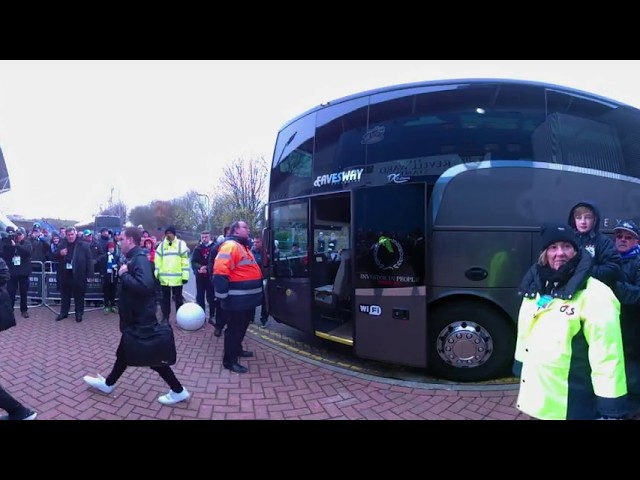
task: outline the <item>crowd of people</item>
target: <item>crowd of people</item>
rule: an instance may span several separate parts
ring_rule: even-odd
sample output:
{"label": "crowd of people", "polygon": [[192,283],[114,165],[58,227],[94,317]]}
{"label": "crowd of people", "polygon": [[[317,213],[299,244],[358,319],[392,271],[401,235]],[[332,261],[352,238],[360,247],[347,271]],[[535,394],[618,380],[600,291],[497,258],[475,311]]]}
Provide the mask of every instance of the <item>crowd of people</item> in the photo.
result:
{"label": "crowd of people", "polygon": [[[592,202],[578,202],[570,211],[568,220],[543,225],[540,230],[541,251],[537,260],[525,274],[518,290],[522,302],[518,318],[514,369],[521,382],[516,407],[535,419],[626,419],[640,410],[640,227],[631,219],[617,222],[612,238],[600,231],[600,212]],[[119,312],[121,332],[155,324],[168,324],[172,298],[177,312],[183,301],[182,288],[193,271],[196,282],[196,301],[208,315],[216,336],[224,335],[223,367],[241,375],[249,370],[239,360],[254,355],[242,345],[248,325],[254,320],[257,306],[262,306],[261,322],[265,325],[268,317],[264,305],[263,273],[261,268],[262,246],[259,239],[251,240],[249,224],[236,220],[213,242],[211,232],[201,232],[199,243],[192,253],[173,227],[166,227],[162,241],[156,241],[145,231],[129,227],[121,235],[102,230],[97,240],[83,232],[82,241],[72,226],[44,249],[38,232],[31,232],[29,240],[22,228],[4,233],[0,257],[0,298],[14,306],[16,293],[20,294],[22,316],[28,317],[25,279],[29,275],[35,248],[55,262],[62,299],[58,321],[69,316],[70,298],[74,297],[76,322],[82,322],[86,277],[98,271],[103,279],[105,312]],[[84,376],[84,382],[108,395],[128,365],[126,349],[121,341],[116,354],[116,361],[109,376]],[[149,365],[166,381],[171,390],[157,400],[169,406],[187,400],[191,395],[178,380],[169,365]],[[38,415],[0,388],[0,407],[6,410],[10,419],[30,419]],[[161,318],[155,314],[159,302]]]}
{"label": "crowd of people", "polygon": [[527,271],[518,292],[523,298],[518,319],[515,358],[515,372],[521,378],[516,407],[533,418],[554,420],[567,419],[623,419],[634,415],[640,407],[640,336],[638,310],[640,306],[640,230],[633,220],[622,220],[615,226],[613,239],[599,231],[600,215],[596,206],[589,202],[580,202],[570,210],[568,222],[545,224],[541,229],[541,252],[537,262]]}
{"label": "crowd of people", "polygon": [[[249,369],[239,363],[239,358],[253,357],[253,352],[243,349],[242,344],[248,325],[254,320],[256,307],[264,304],[263,275],[259,262],[261,247],[259,241],[252,242],[248,224],[243,221],[235,221],[212,243],[210,232],[202,232],[200,242],[191,253],[186,243],[177,236],[176,227],[166,227],[162,240],[158,241],[141,228],[132,227],[120,232],[112,232],[105,228],[96,239],[90,231],[77,232],[72,226],[53,234],[47,242],[35,226],[29,240],[23,228],[8,228],[3,234],[0,257],[0,301],[5,300],[12,313],[17,292],[20,296],[22,317],[28,318],[27,291],[28,277],[37,263],[33,263],[35,248],[44,253],[41,262],[52,261],[61,293],[60,312],[56,317],[57,322],[69,317],[72,297],[76,322],[83,322],[87,278],[99,273],[102,279],[105,313],[119,313],[122,337],[116,353],[116,361],[108,377],[88,375],[82,378],[87,385],[109,395],[129,364],[125,336],[140,338],[140,332],[154,325],[169,325],[172,298],[177,312],[183,302],[182,286],[188,282],[191,269],[196,277],[196,301],[206,313],[208,303],[209,321],[213,325],[216,338],[224,334],[223,367],[235,373],[245,373]],[[188,400],[191,394],[177,379],[169,364],[148,364],[164,379],[170,388],[168,393],[157,398],[161,404],[171,405]],[[7,411],[6,419],[34,419],[37,413],[23,405],[0,387],[0,408]],[[140,340],[140,349],[149,348],[149,338]],[[263,307],[261,319],[263,326],[267,323],[267,313]],[[3,276],[3,263],[7,274]],[[158,306],[162,316],[157,316]]]}

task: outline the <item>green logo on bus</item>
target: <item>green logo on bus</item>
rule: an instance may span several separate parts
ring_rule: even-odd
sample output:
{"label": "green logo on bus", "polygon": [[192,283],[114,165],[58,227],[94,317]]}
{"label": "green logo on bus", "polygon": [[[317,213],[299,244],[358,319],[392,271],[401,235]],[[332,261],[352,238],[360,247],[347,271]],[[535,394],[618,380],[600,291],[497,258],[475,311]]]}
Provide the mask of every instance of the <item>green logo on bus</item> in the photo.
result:
{"label": "green logo on bus", "polygon": [[374,246],[373,251],[374,260],[378,268],[382,270],[393,270],[397,269],[402,265],[404,258],[404,253],[401,244],[396,240],[382,235]]}

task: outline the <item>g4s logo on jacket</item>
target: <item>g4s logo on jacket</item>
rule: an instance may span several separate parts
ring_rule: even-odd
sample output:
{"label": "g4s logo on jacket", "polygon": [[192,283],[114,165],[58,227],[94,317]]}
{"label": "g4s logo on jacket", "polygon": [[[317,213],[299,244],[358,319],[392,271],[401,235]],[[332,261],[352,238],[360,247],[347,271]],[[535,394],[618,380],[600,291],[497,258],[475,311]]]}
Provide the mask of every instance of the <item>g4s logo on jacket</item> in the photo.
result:
{"label": "g4s logo on jacket", "polygon": [[575,309],[573,306],[566,304],[565,304],[560,307],[560,312],[564,313],[568,316],[574,315],[575,311]]}

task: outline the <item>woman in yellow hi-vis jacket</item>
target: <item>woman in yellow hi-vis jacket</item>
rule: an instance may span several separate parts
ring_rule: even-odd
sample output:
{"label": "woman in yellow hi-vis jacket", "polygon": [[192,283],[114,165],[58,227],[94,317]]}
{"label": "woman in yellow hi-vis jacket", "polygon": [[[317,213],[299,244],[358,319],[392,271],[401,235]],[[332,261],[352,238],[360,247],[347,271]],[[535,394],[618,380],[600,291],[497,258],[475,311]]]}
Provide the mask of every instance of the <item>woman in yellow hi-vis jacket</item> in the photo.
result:
{"label": "woman in yellow hi-vis jacket", "polygon": [[619,318],[619,303],[612,291],[603,283],[589,276],[590,262],[585,260],[578,246],[575,235],[569,225],[555,224],[541,227],[542,252],[537,263],[531,267],[520,290],[524,297],[518,318],[518,335],[515,358],[517,362],[522,362],[520,389],[516,405],[519,410],[535,418],[552,420],[571,419],[622,419],[627,413],[627,394],[623,351]]}

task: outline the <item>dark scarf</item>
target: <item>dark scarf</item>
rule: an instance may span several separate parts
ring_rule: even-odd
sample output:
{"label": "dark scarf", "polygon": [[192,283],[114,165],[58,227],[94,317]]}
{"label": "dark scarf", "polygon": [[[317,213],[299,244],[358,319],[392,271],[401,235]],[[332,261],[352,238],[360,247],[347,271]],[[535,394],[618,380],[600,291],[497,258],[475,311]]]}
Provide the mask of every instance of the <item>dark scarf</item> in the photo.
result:
{"label": "dark scarf", "polygon": [[579,250],[575,256],[557,270],[554,269],[548,265],[537,265],[539,275],[541,280],[540,291],[539,290],[540,295],[552,295],[556,290],[560,289],[566,285],[574,274],[582,256],[582,252]]}

